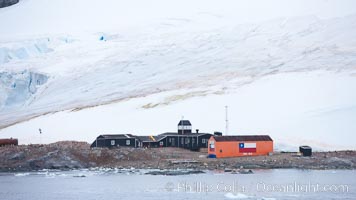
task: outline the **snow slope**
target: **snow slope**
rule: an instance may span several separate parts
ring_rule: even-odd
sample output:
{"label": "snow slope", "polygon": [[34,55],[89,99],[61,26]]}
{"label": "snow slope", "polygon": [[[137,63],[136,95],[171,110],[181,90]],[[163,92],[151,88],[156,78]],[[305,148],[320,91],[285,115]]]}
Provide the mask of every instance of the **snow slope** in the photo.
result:
{"label": "snow slope", "polygon": [[[0,28],[0,48],[0,124],[2,137],[17,137],[24,143],[38,142],[37,129],[41,127],[48,135],[43,137],[46,142],[64,139],[74,139],[90,141],[98,134],[104,132],[128,132],[146,134],[175,129],[175,124],[183,114],[204,131],[223,130],[223,105],[229,105],[232,118],[230,126],[231,134],[267,132],[283,144],[312,143],[322,148],[335,149],[356,148],[348,139],[356,129],[350,120],[356,117],[355,104],[356,98],[353,94],[355,87],[356,51],[356,7],[352,1],[270,1],[266,2],[248,1],[114,1],[25,0],[11,7],[0,9]],[[66,111],[34,119],[38,115]],[[153,122],[162,121],[162,117],[166,119],[159,127]],[[105,104],[109,105],[86,109],[81,109]]]}
{"label": "snow slope", "polygon": [[[184,115],[185,119],[191,120],[194,129],[198,129],[202,132],[225,131],[225,113],[224,106],[229,104],[229,134],[269,134],[276,141],[276,148],[288,150],[300,144],[312,144],[314,148],[333,150],[334,149],[355,149],[354,138],[352,131],[356,130],[356,126],[354,122],[356,109],[355,101],[356,97],[356,80],[355,75],[351,76],[347,73],[333,73],[321,71],[302,73],[291,73],[266,76],[252,83],[241,86],[235,91],[206,95],[207,88],[197,88],[193,90],[182,90],[166,92],[107,105],[94,107],[77,111],[66,111],[43,116],[2,130],[1,135],[9,137],[18,137],[24,143],[48,142],[56,141],[60,138],[66,140],[81,140],[92,142],[98,134],[111,133],[133,133],[141,135],[152,135],[168,131],[175,131],[177,122]],[[42,139],[38,132],[38,127],[43,130]]]}

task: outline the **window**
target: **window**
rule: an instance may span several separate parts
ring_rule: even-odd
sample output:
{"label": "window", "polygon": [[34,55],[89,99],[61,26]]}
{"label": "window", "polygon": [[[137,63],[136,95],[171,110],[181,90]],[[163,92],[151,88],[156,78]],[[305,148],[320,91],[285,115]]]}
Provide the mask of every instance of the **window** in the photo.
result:
{"label": "window", "polygon": [[172,141],[172,138],[169,138],[169,143],[173,142]]}
{"label": "window", "polygon": [[181,143],[183,146],[184,142],[184,138],[181,138]]}
{"label": "window", "polygon": [[130,145],[130,140],[126,140],[126,145]]}
{"label": "window", "polygon": [[164,146],[162,145],[164,144],[162,140],[159,144],[161,145],[159,146]]}
{"label": "window", "polygon": [[185,125],[185,126],[180,125],[179,127],[178,125],[178,129],[181,130],[191,130],[192,128],[192,126]]}
{"label": "window", "polygon": [[115,140],[111,140],[111,145],[114,146],[115,144]]}
{"label": "window", "polygon": [[208,139],[204,139],[203,137],[202,142],[204,144],[205,144],[207,140]]}
{"label": "window", "polygon": [[192,142],[194,145],[195,141],[195,138],[192,138]]}

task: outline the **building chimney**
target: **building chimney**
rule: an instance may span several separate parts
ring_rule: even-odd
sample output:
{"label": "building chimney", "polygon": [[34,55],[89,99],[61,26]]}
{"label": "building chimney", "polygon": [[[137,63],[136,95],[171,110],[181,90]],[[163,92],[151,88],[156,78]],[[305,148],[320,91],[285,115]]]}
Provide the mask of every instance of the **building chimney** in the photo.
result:
{"label": "building chimney", "polygon": [[222,136],[222,133],[220,132],[216,132],[218,131],[214,132],[214,136]]}
{"label": "building chimney", "polygon": [[199,133],[199,129],[196,129],[196,133],[198,134]]}

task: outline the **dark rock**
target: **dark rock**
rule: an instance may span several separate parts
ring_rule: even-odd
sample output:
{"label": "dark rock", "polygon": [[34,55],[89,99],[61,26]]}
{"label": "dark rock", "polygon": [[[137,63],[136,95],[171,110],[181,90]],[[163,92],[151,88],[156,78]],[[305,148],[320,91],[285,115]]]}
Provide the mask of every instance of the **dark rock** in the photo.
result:
{"label": "dark rock", "polygon": [[247,164],[243,165],[243,168],[255,169],[259,169],[263,167],[262,166],[257,164]]}
{"label": "dark rock", "polygon": [[43,165],[42,162],[43,161],[37,160],[29,160],[28,163],[29,168],[32,170],[36,170],[41,169]]}
{"label": "dark rock", "polygon": [[232,169],[229,169],[227,168],[223,171],[226,172],[232,172]]}
{"label": "dark rock", "polygon": [[345,159],[336,157],[332,157],[327,160],[327,162],[328,164],[334,166],[338,168],[352,167],[354,165],[352,161]]}
{"label": "dark rock", "polygon": [[25,153],[24,152],[20,152],[15,154],[8,159],[12,160],[23,160],[25,157]]}
{"label": "dark rock", "polygon": [[196,174],[200,174],[205,173],[205,172],[198,170],[193,170],[185,171],[176,170],[172,171],[153,171],[145,173],[147,175],[163,175],[170,176],[185,175]]}
{"label": "dark rock", "polygon": [[13,5],[19,2],[19,0],[0,0],[0,8],[1,8]]}
{"label": "dark rock", "polygon": [[253,172],[250,168],[249,170],[244,169],[240,169],[239,171],[238,169],[238,173],[243,174],[253,174]]}
{"label": "dark rock", "polygon": [[83,175],[74,175],[73,177],[79,178],[83,178],[87,176]]}

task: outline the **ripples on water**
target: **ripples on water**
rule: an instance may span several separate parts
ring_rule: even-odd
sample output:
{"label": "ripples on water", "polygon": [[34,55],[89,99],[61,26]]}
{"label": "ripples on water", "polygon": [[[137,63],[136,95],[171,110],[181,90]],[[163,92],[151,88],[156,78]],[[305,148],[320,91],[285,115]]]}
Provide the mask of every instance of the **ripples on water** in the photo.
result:
{"label": "ripples on water", "polygon": [[148,170],[124,169],[93,169],[89,170],[59,171],[51,171],[45,170],[37,172],[17,173],[0,173],[0,199],[12,200],[13,199],[42,200],[55,199],[65,200],[118,199],[215,199],[259,199],[263,200],[286,199],[356,199],[356,171],[350,170],[256,170],[254,174],[234,174],[217,171],[208,171],[204,174],[173,176],[164,176],[144,175]]}

